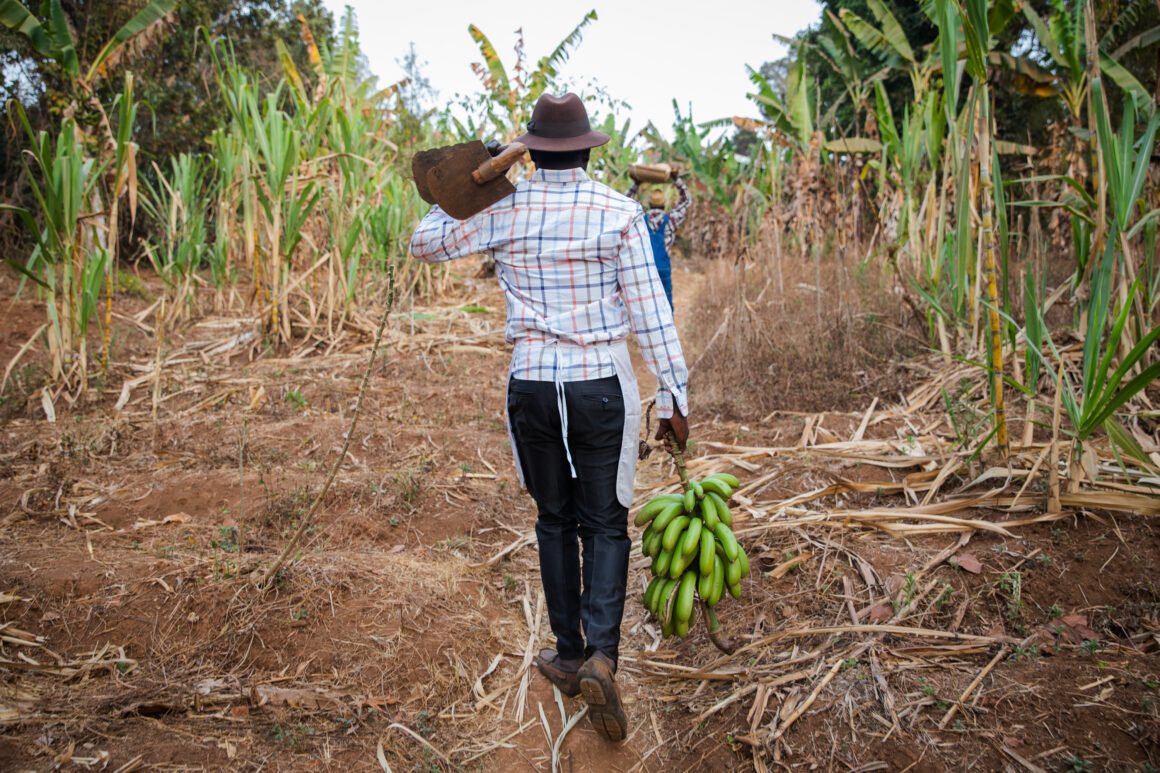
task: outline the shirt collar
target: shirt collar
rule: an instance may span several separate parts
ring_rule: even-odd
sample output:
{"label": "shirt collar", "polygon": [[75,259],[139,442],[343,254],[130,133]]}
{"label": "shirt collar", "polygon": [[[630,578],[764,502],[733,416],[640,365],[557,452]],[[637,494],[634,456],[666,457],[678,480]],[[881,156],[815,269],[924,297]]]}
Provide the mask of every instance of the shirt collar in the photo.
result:
{"label": "shirt collar", "polygon": [[587,181],[590,179],[584,170],[580,168],[573,168],[564,170],[541,169],[537,169],[532,178],[533,180],[551,183],[577,183]]}

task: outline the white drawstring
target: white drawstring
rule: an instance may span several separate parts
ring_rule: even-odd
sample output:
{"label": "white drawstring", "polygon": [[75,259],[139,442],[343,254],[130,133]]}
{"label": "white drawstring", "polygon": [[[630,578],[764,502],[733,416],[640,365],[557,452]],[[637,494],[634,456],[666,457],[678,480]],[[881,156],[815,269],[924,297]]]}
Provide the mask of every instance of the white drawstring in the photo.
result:
{"label": "white drawstring", "polygon": [[555,361],[555,382],[558,408],[561,419],[561,425],[562,437],[571,476],[574,479],[578,477],[574,467],[568,440],[568,415],[565,396],[564,383],[562,379],[559,353],[558,340],[554,340],[552,344]]}

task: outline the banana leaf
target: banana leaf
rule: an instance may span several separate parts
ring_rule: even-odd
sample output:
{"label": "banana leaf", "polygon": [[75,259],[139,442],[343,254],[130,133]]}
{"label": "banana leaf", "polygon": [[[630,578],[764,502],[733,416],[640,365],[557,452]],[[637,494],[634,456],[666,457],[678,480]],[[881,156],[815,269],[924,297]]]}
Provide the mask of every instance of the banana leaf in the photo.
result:
{"label": "banana leaf", "polygon": [[135,36],[145,31],[151,26],[161,20],[175,8],[178,0],[153,0],[119,29],[96,56],[86,76],[86,81],[92,81],[96,73],[103,72],[103,65],[118,49]]}
{"label": "banana leaf", "polygon": [[899,22],[882,0],[868,0],[869,6],[881,25],[881,32],[884,39],[901,58],[912,64],[916,62],[916,58],[908,40]]}
{"label": "banana leaf", "polygon": [[529,89],[529,99],[536,100],[558,74],[558,66],[566,62],[570,53],[580,42],[582,35],[582,30],[592,22],[597,20],[597,13],[594,9],[587,12],[581,20],[557,46],[551,53],[538,61],[536,69],[531,75]]}
{"label": "banana leaf", "polygon": [[490,41],[476,25],[470,24],[468,30],[472,38],[477,44],[484,59],[489,75],[489,82],[484,82],[485,88],[494,93],[498,91],[505,92],[511,90],[507,74],[499,57]]}
{"label": "banana leaf", "polygon": [[862,137],[852,137],[850,138],[842,138],[830,140],[825,143],[825,148],[831,152],[842,153],[878,153],[882,151],[883,147],[882,143],[876,140]]}
{"label": "banana leaf", "polygon": [[1004,140],[995,139],[993,144],[997,154],[1002,155],[1028,155],[1033,156],[1038,154],[1038,150],[1035,146]]}
{"label": "banana leaf", "polygon": [[1149,47],[1160,43],[1160,26],[1156,26],[1137,35],[1127,41],[1112,53],[1111,57],[1117,60],[1121,58],[1125,55],[1135,50]]}
{"label": "banana leaf", "polygon": [[19,31],[27,37],[36,51],[46,57],[50,57],[52,53],[51,41],[44,27],[27,9],[24,5],[16,0],[0,0],[0,23],[9,28]]}
{"label": "banana leaf", "polygon": [[1147,90],[1131,73],[1108,54],[1100,51],[1100,68],[1116,85],[1136,98],[1141,104],[1151,105],[1154,111],[1155,103]]}
{"label": "banana leaf", "polygon": [[80,72],[78,58],[67,20],[60,4],[59,0],[52,0],[49,4],[49,32],[52,37],[53,56],[70,76],[78,77]]}

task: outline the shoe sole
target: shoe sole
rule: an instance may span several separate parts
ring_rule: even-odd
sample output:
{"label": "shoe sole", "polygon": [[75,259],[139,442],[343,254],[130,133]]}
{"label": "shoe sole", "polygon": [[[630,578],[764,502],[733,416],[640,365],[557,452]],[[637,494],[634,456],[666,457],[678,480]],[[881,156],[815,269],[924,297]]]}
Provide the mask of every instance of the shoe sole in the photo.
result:
{"label": "shoe sole", "polygon": [[[619,698],[615,691],[615,686],[596,676],[582,676],[580,682],[581,694],[588,705],[590,722],[598,734],[613,742],[620,742],[626,737],[627,727],[627,719],[621,707]],[[608,695],[614,696],[609,700]]]}

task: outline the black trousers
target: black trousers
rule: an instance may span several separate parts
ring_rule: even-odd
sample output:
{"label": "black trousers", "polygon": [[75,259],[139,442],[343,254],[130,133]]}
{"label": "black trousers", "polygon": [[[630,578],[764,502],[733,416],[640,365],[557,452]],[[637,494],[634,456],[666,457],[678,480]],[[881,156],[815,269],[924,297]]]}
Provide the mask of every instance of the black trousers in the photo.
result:
{"label": "black trousers", "polygon": [[561,658],[589,657],[598,649],[617,662],[631,542],[627,530],[627,510],[617,499],[616,484],[625,413],[624,400],[617,377],[564,384],[564,392],[568,423],[568,443],[577,477],[572,479],[564,446],[556,383],[510,379],[508,394],[509,417],[527,489],[538,506],[537,532],[541,576],[551,624]]}

